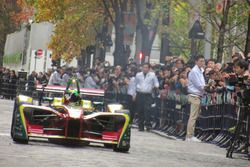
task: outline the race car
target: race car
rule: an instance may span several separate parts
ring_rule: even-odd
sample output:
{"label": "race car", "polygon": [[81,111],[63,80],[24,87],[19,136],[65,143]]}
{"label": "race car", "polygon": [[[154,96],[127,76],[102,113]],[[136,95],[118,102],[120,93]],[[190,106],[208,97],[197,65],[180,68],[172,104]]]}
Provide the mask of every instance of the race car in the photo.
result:
{"label": "race car", "polygon": [[[86,144],[93,143],[103,143],[105,147],[111,148],[115,151],[124,152],[128,152],[130,147],[130,128],[129,121],[130,123],[129,111],[124,109],[121,104],[104,104],[104,90],[80,89],[79,86],[79,81],[75,78],[71,78],[66,87],[60,86],[48,86],[38,85],[37,88],[40,97],[36,105],[34,99],[31,97],[22,95],[18,95],[15,101],[14,105],[11,128],[11,136],[13,140],[18,143],[28,143],[29,139],[46,138],[50,141],[60,141],[72,143],[72,141],[81,142]],[[63,97],[57,97],[61,92]]]}

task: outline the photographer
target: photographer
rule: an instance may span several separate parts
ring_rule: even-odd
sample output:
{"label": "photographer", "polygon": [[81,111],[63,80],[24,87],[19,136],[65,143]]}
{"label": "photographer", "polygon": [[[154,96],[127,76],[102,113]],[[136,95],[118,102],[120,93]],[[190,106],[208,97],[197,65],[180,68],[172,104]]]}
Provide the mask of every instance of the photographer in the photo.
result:
{"label": "photographer", "polygon": [[98,89],[99,87],[97,83],[99,82],[99,79],[97,75],[96,74],[95,70],[91,70],[90,73],[90,74],[85,80],[84,84],[84,88]]}
{"label": "photographer", "polygon": [[243,95],[245,86],[247,85],[247,81],[248,77],[246,70],[248,69],[248,64],[245,60],[241,59],[237,61],[236,61],[234,65],[234,72],[236,73],[231,73],[229,76],[228,81],[229,79],[229,85],[233,85],[235,88],[235,92],[237,96],[237,97],[241,97],[236,99],[238,103],[240,99]]}
{"label": "photographer", "polygon": [[124,85],[124,78],[122,73],[122,69],[121,66],[116,66],[113,71],[113,74],[110,74],[108,82],[108,86],[107,91],[111,93],[111,92],[115,94],[119,94],[121,93],[121,89]]}

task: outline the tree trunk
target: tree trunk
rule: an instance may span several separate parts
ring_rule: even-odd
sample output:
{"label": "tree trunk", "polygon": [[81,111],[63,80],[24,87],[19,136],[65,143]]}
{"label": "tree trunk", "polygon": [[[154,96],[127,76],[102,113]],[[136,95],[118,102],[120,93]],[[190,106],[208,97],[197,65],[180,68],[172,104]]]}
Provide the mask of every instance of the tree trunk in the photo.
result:
{"label": "tree trunk", "polygon": [[141,27],[142,39],[142,45],[141,50],[144,55],[142,58],[141,62],[144,63],[144,62],[148,62],[149,60],[150,51],[149,44],[149,32],[147,27],[143,24],[139,27]]}
{"label": "tree trunk", "polygon": [[160,59],[160,63],[164,63],[165,61],[165,57],[167,56],[171,56],[170,49],[170,45],[169,47],[170,42],[168,38],[168,34],[166,33],[164,34],[162,34],[161,43]]}
{"label": "tree trunk", "polygon": [[[145,15],[143,11],[145,11],[146,5],[145,6],[146,2],[145,0],[136,0],[137,21],[137,28],[140,30],[136,31],[141,33],[141,51],[144,55],[142,58],[141,63],[148,62],[150,61],[150,56],[152,48],[153,43],[155,38],[158,26],[159,20],[153,20],[155,21],[155,25],[150,31],[148,27],[148,26],[144,24],[144,19],[148,18],[147,17],[147,15]],[[140,43],[136,43],[137,46]],[[144,8],[143,9],[143,10],[140,9]],[[139,46],[136,47],[139,48]],[[146,9],[149,10],[151,9]]]}
{"label": "tree trunk", "polygon": [[[212,58],[211,49],[212,46],[211,45],[210,41],[212,41],[212,35],[213,27],[211,23],[207,20],[206,22],[205,37],[206,40],[203,42],[205,42],[204,47],[204,56],[207,60],[208,59]],[[209,0],[208,3],[208,10],[211,10],[212,7],[211,2],[212,4],[211,0]],[[209,15],[211,14],[207,13],[207,17],[209,17]]]}
{"label": "tree trunk", "polygon": [[[170,42],[168,38],[168,33],[163,33],[161,37],[161,42],[160,59],[160,63],[164,63],[165,61],[165,57],[167,56],[171,56],[170,49]],[[170,18],[170,0],[168,0],[167,3],[166,9],[165,10],[167,11],[164,11],[164,16],[162,20],[163,27],[164,26],[169,26]]]}
{"label": "tree trunk", "polygon": [[1,43],[0,46],[0,67],[4,66],[3,65],[3,61],[4,49],[4,43]]}
{"label": "tree trunk", "polygon": [[146,1],[144,0],[137,0],[135,1],[136,11],[137,22],[136,33],[136,55],[135,59],[139,62],[139,56],[138,56],[139,54],[142,50],[143,37],[142,37],[143,35],[141,27],[142,18],[144,17],[145,11],[145,5]]}
{"label": "tree trunk", "polygon": [[220,27],[219,28],[219,36],[218,40],[217,53],[217,62],[222,62],[223,53],[224,49],[224,39],[226,28],[227,23],[228,21],[228,17],[230,6],[230,0],[226,1],[224,1],[228,3],[224,6],[223,15],[223,16]]}
{"label": "tree trunk", "polygon": [[125,66],[127,63],[128,59],[125,55],[124,50],[125,52],[124,43],[124,18],[123,13],[126,9],[127,3],[127,1],[120,2],[120,4],[115,0],[114,2],[115,20],[114,26],[115,28],[115,49],[113,54],[114,56],[114,65],[118,65]]}
{"label": "tree trunk", "polygon": [[250,15],[249,13],[248,20],[248,28],[246,41],[245,52],[246,57],[249,52],[250,54]]}

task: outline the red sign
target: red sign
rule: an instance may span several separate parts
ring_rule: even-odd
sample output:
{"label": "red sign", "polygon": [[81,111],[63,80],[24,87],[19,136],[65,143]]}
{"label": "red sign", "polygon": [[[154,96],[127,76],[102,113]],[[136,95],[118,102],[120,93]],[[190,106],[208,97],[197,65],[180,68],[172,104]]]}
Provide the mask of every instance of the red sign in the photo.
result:
{"label": "red sign", "polygon": [[35,54],[37,58],[41,58],[43,54],[43,50],[42,49],[38,49],[35,53]]}
{"label": "red sign", "polygon": [[143,53],[141,51],[139,54],[139,59],[142,60],[143,58]]}

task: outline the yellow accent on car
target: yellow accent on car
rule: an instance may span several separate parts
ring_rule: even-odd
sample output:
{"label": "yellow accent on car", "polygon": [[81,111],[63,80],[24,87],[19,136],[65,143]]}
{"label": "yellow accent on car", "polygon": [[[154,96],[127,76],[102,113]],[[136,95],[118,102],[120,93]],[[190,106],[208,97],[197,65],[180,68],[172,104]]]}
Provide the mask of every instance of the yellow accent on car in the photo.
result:
{"label": "yellow accent on car", "polygon": [[115,111],[120,110],[124,109],[123,108],[123,105],[119,104],[110,104],[107,106],[108,112],[115,113]]}
{"label": "yellow accent on car", "polygon": [[19,95],[18,98],[18,102],[20,103],[24,102],[25,103],[32,104],[33,103],[33,99],[31,97],[22,95]]}
{"label": "yellow accent on car", "polygon": [[24,115],[24,107],[22,104],[19,109],[20,109],[20,113],[22,122],[25,130],[26,136],[27,134],[27,130],[26,123]]}
{"label": "yellow accent on car", "polygon": [[93,109],[92,102],[89,100],[82,100],[82,106],[83,110],[92,111]]}
{"label": "yellow accent on car", "polygon": [[55,97],[53,101],[53,105],[56,106],[60,106],[64,103],[63,102],[62,98],[57,98]]}
{"label": "yellow accent on car", "polygon": [[125,117],[125,123],[123,127],[122,132],[120,136],[120,138],[118,142],[119,146],[121,143],[122,145],[121,140],[125,133],[127,128],[128,128],[130,120],[130,117],[126,114],[122,115]]}

